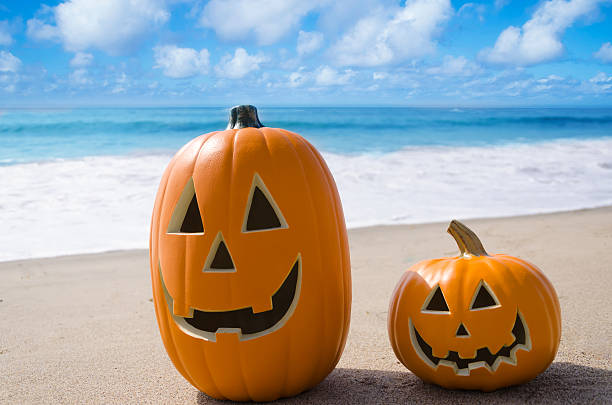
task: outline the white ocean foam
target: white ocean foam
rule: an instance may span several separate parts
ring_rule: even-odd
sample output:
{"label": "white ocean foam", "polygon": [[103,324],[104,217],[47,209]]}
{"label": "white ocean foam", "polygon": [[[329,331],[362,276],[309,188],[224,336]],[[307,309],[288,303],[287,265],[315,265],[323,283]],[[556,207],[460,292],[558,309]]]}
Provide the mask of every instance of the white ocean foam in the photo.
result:
{"label": "white ocean foam", "polygon": [[[463,218],[502,216],[559,211],[612,204],[612,138],[598,140],[564,141],[491,147],[416,147],[390,153],[356,155],[352,156],[323,153],[339,187],[348,227],[381,224],[415,223]],[[160,177],[169,159],[169,155],[91,157],[82,159],[0,166],[0,222],[4,226],[0,237],[0,260],[4,260],[147,247],[151,210]]]}

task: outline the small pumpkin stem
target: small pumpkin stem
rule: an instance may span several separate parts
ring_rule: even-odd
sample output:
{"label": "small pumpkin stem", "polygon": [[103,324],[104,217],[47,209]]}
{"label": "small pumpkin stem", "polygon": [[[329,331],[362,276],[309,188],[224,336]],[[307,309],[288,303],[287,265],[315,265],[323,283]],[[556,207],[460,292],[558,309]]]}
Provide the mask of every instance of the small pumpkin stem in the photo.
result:
{"label": "small pumpkin stem", "polygon": [[462,256],[489,256],[485,250],[481,242],[475,233],[465,225],[456,220],[452,220],[447,230],[448,233],[455,239]]}
{"label": "small pumpkin stem", "polygon": [[231,108],[230,113],[229,121],[228,125],[226,129],[238,129],[251,127],[256,128],[260,128],[264,126],[259,120],[256,107],[252,105],[240,105]]}

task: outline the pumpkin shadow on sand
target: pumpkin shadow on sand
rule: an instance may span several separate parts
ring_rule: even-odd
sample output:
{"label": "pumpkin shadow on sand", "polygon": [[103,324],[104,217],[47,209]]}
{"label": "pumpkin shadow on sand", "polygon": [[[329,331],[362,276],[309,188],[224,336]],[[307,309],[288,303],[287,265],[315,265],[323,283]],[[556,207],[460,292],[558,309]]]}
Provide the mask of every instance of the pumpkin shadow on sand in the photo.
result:
{"label": "pumpkin shadow on sand", "polygon": [[[477,391],[447,390],[434,385],[423,383],[418,377],[408,372],[337,368],[324,381],[314,388],[296,397],[283,399],[275,402],[285,404],[309,404],[313,403],[334,404],[380,404],[433,403],[437,404],[476,403],[490,404],[503,403],[606,403],[612,396],[612,371],[573,364],[568,362],[558,362],[551,365],[549,369],[533,380],[523,385],[501,389],[490,393],[484,393]],[[215,400],[199,392],[197,398],[197,404],[227,404],[232,402]]]}

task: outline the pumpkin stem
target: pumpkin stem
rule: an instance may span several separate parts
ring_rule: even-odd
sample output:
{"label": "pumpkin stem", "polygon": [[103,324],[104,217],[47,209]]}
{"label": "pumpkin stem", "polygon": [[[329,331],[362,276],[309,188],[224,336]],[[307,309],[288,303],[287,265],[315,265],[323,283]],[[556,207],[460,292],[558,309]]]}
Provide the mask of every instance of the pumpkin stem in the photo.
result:
{"label": "pumpkin stem", "polygon": [[238,105],[240,106],[235,106],[230,109],[230,116],[228,125],[226,129],[238,129],[250,127],[257,128],[263,127],[263,124],[259,120],[256,107],[252,105]]}
{"label": "pumpkin stem", "polygon": [[465,225],[456,220],[452,220],[447,230],[447,231],[455,240],[459,248],[461,255],[466,256],[489,256],[485,250],[481,242],[475,233]]}

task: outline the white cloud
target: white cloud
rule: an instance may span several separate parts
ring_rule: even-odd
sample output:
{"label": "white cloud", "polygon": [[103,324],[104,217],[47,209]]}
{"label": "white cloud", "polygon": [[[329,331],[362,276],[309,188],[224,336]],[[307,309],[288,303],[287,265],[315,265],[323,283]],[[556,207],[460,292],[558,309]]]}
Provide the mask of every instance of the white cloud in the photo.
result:
{"label": "white cloud", "polygon": [[381,8],[373,12],[368,16],[359,20],[351,30],[346,34],[332,47],[331,52],[337,64],[345,66],[378,66],[402,61],[409,58],[417,58],[433,52],[436,45],[433,37],[440,31],[442,24],[452,15],[452,8],[449,0],[407,0],[405,6],[400,8]]}
{"label": "white cloud", "polygon": [[45,40],[60,41],[61,35],[59,29],[55,26],[48,24],[41,20],[36,18],[34,18],[27,21],[27,28],[26,32],[28,37],[35,40]]}
{"label": "white cloud", "polygon": [[608,76],[605,72],[600,72],[597,74],[589,80],[592,83],[611,83],[612,86],[612,75]]}
{"label": "white cloud", "polygon": [[466,17],[471,17],[476,16],[481,22],[484,21],[484,15],[486,11],[486,7],[482,4],[470,3],[466,3],[461,6],[457,12],[457,16]]}
{"label": "white cloud", "polygon": [[612,75],[608,75],[604,72],[600,72],[589,80],[591,86],[591,90],[596,93],[612,94]]}
{"label": "white cloud", "polygon": [[484,49],[480,54],[480,58],[491,63],[524,66],[549,61],[557,58],[563,54],[563,48],[561,38],[567,28],[571,26],[577,18],[591,14],[596,11],[599,0],[548,0],[540,5],[529,20],[521,27],[509,26],[499,36],[493,48]]}
{"label": "white cloud", "polygon": [[70,62],[70,66],[75,67],[83,67],[88,66],[92,63],[93,59],[93,55],[89,53],[77,52],[71,60]]}
{"label": "white cloud", "polygon": [[329,37],[334,37],[346,31],[355,25],[355,22],[371,14],[373,10],[386,8],[393,9],[397,9],[398,0],[323,0],[317,21],[317,26]]}
{"label": "white cloud", "polygon": [[31,38],[41,40],[55,40],[61,42],[66,50],[73,51],[81,51],[91,48],[97,48],[111,54],[121,53],[131,48],[149,32],[163,24],[168,20],[170,15],[163,0],[69,0],[49,9],[44,10],[51,13],[55,21],[55,25],[36,18],[27,21],[27,33]]}
{"label": "white cloud", "polygon": [[8,93],[14,93],[16,89],[16,85],[15,83],[11,83],[7,85],[3,87],[2,86],[2,90]]}
{"label": "white cloud", "polygon": [[112,94],[119,94],[124,93],[128,90],[126,89],[131,86],[130,80],[129,79],[125,72],[123,72],[115,78],[115,85],[111,91]]}
{"label": "white cloud", "polygon": [[16,57],[11,53],[7,51],[2,50],[0,53],[0,72],[9,72],[16,73],[20,68],[22,63],[20,59]]}
{"label": "white cloud", "polygon": [[300,0],[211,0],[204,8],[199,21],[202,26],[213,29],[222,40],[243,40],[254,36],[258,44],[267,45],[274,43],[298,26],[300,21],[306,14],[319,6],[321,0],[304,1]]}
{"label": "white cloud", "polygon": [[348,84],[353,76],[355,75],[355,72],[349,69],[345,70],[343,73],[339,73],[334,69],[328,66],[321,66],[315,74],[315,83],[320,86],[341,85]]}
{"label": "white cloud", "polygon": [[244,76],[252,71],[259,70],[260,68],[260,64],[265,62],[269,59],[262,54],[254,55],[249,55],[245,49],[241,48],[237,48],[233,56],[229,54],[226,54],[215,68],[216,74],[222,77],[235,79],[244,77]]}
{"label": "white cloud", "polygon": [[79,68],[74,71],[69,75],[69,79],[72,84],[79,86],[84,86],[89,84],[93,82],[91,80],[88,76],[88,73],[86,69],[82,68]]}
{"label": "white cloud", "polygon": [[200,74],[204,74],[208,72],[210,55],[208,50],[204,48],[199,51],[191,48],[180,48],[174,45],[166,45],[153,48],[156,65],[153,68],[162,68],[164,75],[174,78],[182,78],[194,76]]}
{"label": "white cloud", "polygon": [[296,71],[292,72],[289,76],[287,86],[291,88],[301,87],[307,84],[313,84],[317,87],[323,87],[349,84],[356,74],[354,70],[346,69],[341,72],[327,65],[323,65],[313,71],[307,71],[305,67],[301,67]]}
{"label": "white cloud", "polygon": [[2,20],[4,21],[0,21],[0,45],[5,46],[11,45],[13,43],[13,39],[11,33],[11,27],[8,20]]}
{"label": "white cloud", "polygon": [[511,2],[509,1],[511,0],[495,0],[494,7],[495,5],[495,9],[499,10],[504,7]]}
{"label": "white cloud", "polygon": [[479,73],[481,70],[478,65],[462,56],[454,57],[450,55],[446,55],[443,60],[442,64],[440,66],[432,67],[426,70],[427,73],[436,75],[455,76],[470,76]]}
{"label": "white cloud", "polygon": [[612,44],[609,42],[605,42],[607,43],[602,44],[601,48],[594,54],[595,57],[603,62],[608,63],[612,63]]}
{"label": "white cloud", "polygon": [[322,46],[323,42],[323,34],[315,31],[311,32],[307,32],[300,30],[298,35],[297,44],[297,53],[300,55],[306,55],[316,51]]}
{"label": "white cloud", "polygon": [[294,87],[299,87],[306,83],[306,82],[309,78],[308,74],[304,72],[304,68],[303,67],[298,70],[299,71],[293,72],[289,75],[289,87],[296,88]]}
{"label": "white cloud", "polygon": [[389,76],[388,73],[384,72],[373,72],[372,77],[373,80],[383,80],[387,78]]}

